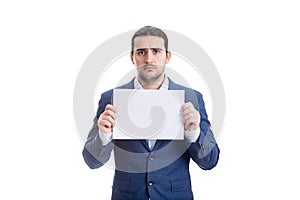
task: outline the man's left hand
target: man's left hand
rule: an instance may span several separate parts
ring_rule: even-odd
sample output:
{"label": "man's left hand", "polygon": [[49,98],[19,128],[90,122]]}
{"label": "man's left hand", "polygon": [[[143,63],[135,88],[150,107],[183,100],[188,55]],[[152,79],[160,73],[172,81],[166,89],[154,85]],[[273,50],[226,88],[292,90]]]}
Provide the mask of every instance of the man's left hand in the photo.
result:
{"label": "man's left hand", "polygon": [[201,117],[199,113],[194,107],[192,104],[193,103],[188,102],[188,103],[183,104],[181,108],[181,112],[184,125],[184,130],[189,131],[193,131],[199,128],[200,118]]}

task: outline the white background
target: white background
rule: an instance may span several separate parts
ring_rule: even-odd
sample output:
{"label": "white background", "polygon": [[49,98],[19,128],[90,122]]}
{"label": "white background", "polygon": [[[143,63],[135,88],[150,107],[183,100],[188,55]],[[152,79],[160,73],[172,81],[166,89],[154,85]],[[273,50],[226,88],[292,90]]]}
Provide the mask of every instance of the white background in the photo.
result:
{"label": "white background", "polygon": [[72,108],[74,84],[81,66],[89,54],[100,44],[115,35],[147,25],[152,25],[181,33],[198,43],[208,54],[216,65],[224,84],[226,96],[226,120],[219,142],[221,152],[218,166],[210,171],[203,171],[191,163],[191,172],[195,199],[209,200],[218,199],[299,199],[300,166],[298,141],[299,137],[299,74],[297,70],[300,66],[299,55],[300,51],[299,8],[296,0],[274,1],[259,0],[245,1],[179,1],[163,1],[159,0],[145,1],[12,1],[0,2],[0,85],[1,97],[0,112],[1,122],[0,131],[1,135],[0,146],[1,160],[0,169],[1,199],[110,199],[113,170],[104,167],[96,170],[90,170],[85,164],[81,155],[83,145],[75,127]]}

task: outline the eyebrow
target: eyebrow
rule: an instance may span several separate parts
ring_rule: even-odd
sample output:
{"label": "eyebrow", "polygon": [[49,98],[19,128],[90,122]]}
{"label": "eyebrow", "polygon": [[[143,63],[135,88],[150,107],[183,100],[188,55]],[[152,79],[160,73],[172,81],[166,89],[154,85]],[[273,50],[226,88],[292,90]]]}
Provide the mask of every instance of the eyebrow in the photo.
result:
{"label": "eyebrow", "polygon": [[139,48],[141,49],[136,49],[136,51],[145,51],[146,49],[155,50],[164,50],[160,48]]}

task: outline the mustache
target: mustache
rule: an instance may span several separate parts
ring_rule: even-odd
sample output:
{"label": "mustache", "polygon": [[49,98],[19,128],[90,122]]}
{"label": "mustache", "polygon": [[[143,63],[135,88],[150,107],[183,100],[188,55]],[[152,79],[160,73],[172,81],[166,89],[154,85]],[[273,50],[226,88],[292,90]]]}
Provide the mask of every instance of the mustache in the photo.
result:
{"label": "mustache", "polygon": [[161,67],[165,67],[165,65],[163,64],[158,65],[152,64],[145,64],[141,65],[137,65],[135,66],[141,68],[145,69],[147,67],[152,67],[156,68]]}
{"label": "mustache", "polygon": [[159,65],[149,64],[146,64],[138,66],[144,69],[147,67],[152,67],[156,69],[159,67],[163,67],[165,65]]}
{"label": "mustache", "polygon": [[150,67],[155,67],[156,69],[157,66],[153,64],[146,64],[142,65],[143,68]]}

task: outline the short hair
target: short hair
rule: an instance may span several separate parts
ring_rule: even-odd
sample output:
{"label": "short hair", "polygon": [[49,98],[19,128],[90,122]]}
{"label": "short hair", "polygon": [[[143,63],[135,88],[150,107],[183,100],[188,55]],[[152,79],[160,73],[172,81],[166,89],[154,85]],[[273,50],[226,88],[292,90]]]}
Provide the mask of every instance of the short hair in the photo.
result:
{"label": "short hair", "polygon": [[134,44],[134,40],[136,37],[143,36],[154,36],[161,37],[164,41],[165,49],[167,53],[168,49],[168,38],[166,34],[160,29],[152,26],[144,26],[144,27],[135,32],[132,38],[131,43],[131,52],[133,53]]}

